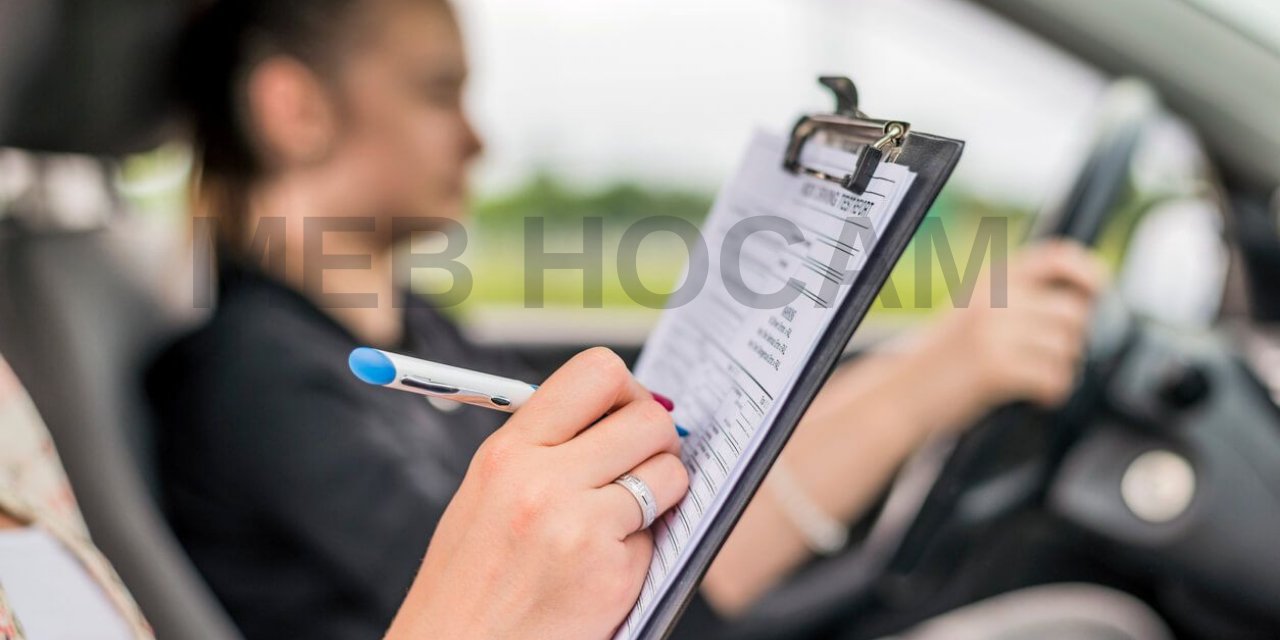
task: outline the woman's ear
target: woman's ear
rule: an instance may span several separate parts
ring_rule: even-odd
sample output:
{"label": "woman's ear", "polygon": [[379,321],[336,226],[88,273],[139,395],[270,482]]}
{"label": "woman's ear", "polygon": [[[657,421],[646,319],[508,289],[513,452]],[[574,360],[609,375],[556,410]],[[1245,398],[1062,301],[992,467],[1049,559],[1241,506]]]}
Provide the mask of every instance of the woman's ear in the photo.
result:
{"label": "woman's ear", "polygon": [[247,82],[248,121],[252,124],[251,136],[270,167],[277,169],[314,164],[326,158],[337,134],[337,113],[330,93],[319,76],[305,65],[290,56],[275,56],[256,65]]}

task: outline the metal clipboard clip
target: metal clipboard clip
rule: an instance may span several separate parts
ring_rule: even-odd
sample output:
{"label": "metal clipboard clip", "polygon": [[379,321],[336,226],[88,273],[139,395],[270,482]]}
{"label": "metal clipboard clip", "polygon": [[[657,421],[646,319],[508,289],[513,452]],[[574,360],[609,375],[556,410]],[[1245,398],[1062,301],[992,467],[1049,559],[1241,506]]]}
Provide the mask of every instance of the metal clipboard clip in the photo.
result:
{"label": "metal clipboard clip", "polygon": [[[893,162],[901,150],[911,126],[907,122],[871,119],[858,109],[858,95],[856,87],[849,78],[841,76],[822,76],[818,81],[833,92],[836,100],[836,109],[834,114],[815,114],[802,116],[794,126],[783,161],[784,169],[792,173],[802,173],[836,183],[856,194],[863,194],[881,161]],[[817,136],[822,136],[835,146],[858,154],[856,164],[851,172],[843,176],[835,175],[801,164],[800,157],[806,142]]]}

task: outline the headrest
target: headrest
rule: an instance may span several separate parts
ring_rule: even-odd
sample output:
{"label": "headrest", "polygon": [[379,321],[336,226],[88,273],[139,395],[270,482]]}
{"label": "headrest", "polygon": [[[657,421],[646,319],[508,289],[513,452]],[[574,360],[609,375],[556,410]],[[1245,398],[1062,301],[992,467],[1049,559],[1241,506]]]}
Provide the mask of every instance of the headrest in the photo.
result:
{"label": "headrest", "polygon": [[113,155],[143,150],[158,143],[170,109],[168,85],[170,57],[191,3],[171,0],[6,0],[0,4],[0,145],[42,151]]}

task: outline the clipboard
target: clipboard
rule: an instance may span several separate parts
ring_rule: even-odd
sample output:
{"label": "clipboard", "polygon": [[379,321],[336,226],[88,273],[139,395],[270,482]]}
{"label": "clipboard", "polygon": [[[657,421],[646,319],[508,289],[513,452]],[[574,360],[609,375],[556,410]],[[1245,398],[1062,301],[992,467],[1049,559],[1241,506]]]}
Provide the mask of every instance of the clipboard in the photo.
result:
{"label": "clipboard", "polygon": [[[783,404],[771,430],[763,436],[760,447],[748,461],[740,481],[729,488],[724,509],[714,517],[703,541],[691,550],[688,560],[670,589],[653,603],[647,620],[634,636],[645,640],[666,638],[676,625],[710,565],[748,505],[809,406],[838,363],[845,348],[960,159],[964,142],[913,130],[907,121],[870,119],[858,109],[858,93],[853,82],[846,77],[825,76],[818,81],[833,92],[836,102],[835,113],[803,115],[794,126],[781,164],[788,172],[805,174],[835,183],[861,196],[880,161],[907,165],[917,176],[860,272],[860,285],[850,290],[819,339],[815,351]],[[801,153],[810,142],[856,152],[857,159],[846,175],[833,174],[802,164]]]}

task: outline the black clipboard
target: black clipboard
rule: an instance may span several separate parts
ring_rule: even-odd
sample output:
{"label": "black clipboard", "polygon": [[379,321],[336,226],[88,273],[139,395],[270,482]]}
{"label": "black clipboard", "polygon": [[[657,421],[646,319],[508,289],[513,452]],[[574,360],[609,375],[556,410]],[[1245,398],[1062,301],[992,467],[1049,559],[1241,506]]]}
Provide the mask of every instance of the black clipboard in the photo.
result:
{"label": "black clipboard", "polygon": [[[836,95],[836,113],[805,115],[795,124],[783,160],[783,168],[793,173],[803,173],[836,183],[857,194],[863,193],[879,162],[892,162],[908,166],[918,175],[859,273],[859,284],[850,290],[819,340],[815,352],[784,402],[772,429],[765,435],[738,483],[730,487],[724,510],[716,515],[702,541],[692,551],[688,561],[670,589],[653,603],[650,615],[634,637],[646,640],[667,638],[697,590],[706,571],[765,478],[805,412],[838,363],[845,348],[960,159],[964,142],[911,130],[909,122],[871,119],[858,110],[858,95],[854,83],[846,77],[829,76],[818,79]],[[858,153],[856,163],[847,175],[834,175],[803,165],[799,159],[805,145],[814,142]]]}

